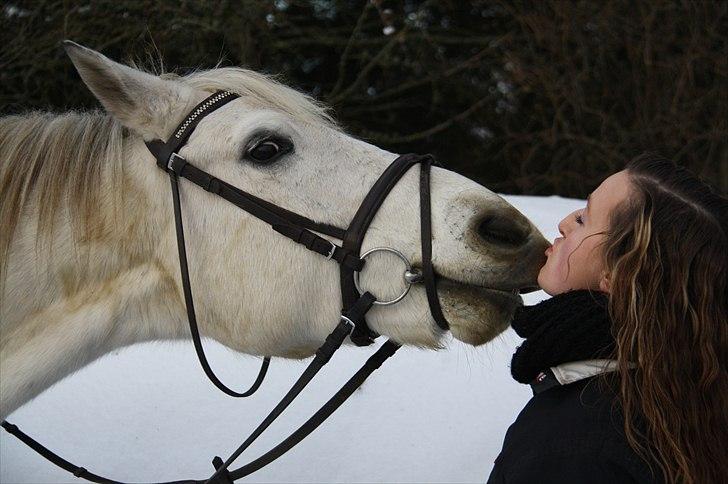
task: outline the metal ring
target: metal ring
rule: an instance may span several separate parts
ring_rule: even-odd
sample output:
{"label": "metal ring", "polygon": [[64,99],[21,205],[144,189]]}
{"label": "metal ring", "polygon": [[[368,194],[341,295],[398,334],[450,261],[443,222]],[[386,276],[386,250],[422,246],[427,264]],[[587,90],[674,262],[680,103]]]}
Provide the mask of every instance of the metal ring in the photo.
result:
{"label": "metal ring", "polygon": [[[362,254],[360,258],[363,260],[372,253],[382,251],[394,254],[400,258],[405,264],[405,273],[412,270],[411,264],[404,254],[395,249],[386,247],[375,247]],[[412,284],[411,282],[407,281],[403,273],[403,278],[406,286],[403,293],[402,293],[396,298],[386,301],[375,300],[373,304],[383,306],[391,305],[396,303],[403,299],[408,293]],[[366,291],[361,288],[359,278],[359,271],[354,271],[353,276],[355,286],[359,293],[362,294]]]}

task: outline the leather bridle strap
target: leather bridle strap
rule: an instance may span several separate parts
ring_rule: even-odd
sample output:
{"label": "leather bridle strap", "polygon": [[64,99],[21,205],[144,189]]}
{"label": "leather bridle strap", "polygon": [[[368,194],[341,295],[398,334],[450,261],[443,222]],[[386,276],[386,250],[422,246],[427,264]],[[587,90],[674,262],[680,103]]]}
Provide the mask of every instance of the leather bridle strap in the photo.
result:
{"label": "leather bridle strap", "polygon": [[[278,445],[262,456],[235,471],[228,472],[227,468],[284,410],[330,359],[334,353],[341,345],[351,329],[348,317],[357,317],[353,312],[347,314],[347,319],[343,319],[318,350],[314,359],[282,400],[250,436],[224,464],[218,456],[212,460],[217,471],[207,480],[185,480],[169,481],[157,484],[231,484],[235,481],[256,471],[280,457],[306,437],[341,406],[368,377],[399,349],[400,345],[390,340],[384,343],[340,390],[306,422]],[[93,473],[64,459],[30,437],[13,424],[2,421],[3,428],[52,463],[79,478],[101,484],[126,484]],[[370,293],[365,293],[355,306],[355,311],[366,311],[371,305],[373,298]]]}
{"label": "leather bridle strap", "polygon": [[284,397],[250,435],[229,457],[224,463],[216,467],[216,473],[207,481],[210,482],[217,476],[224,472],[240,454],[250,446],[278,417],[290,404],[315,375],[330,359],[333,354],[341,345],[352,329],[351,321],[364,315],[371,307],[375,299],[369,292],[365,292],[348,311],[344,313],[342,319],[336,329],[328,336],[324,345],[317,351],[314,359]]}
{"label": "leather bridle strap", "polygon": [[[198,168],[181,156],[172,156],[166,171],[173,171],[180,177],[186,179],[208,191],[221,197],[254,216],[272,225],[279,224],[295,224],[313,231],[325,234],[340,240],[344,237],[345,229],[340,228],[329,224],[316,222],[308,218],[273,204],[240,189]],[[151,152],[157,156],[154,150],[154,142],[148,142],[147,146],[152,145]]]}
{"label": "leather bridle strap", "polygon": [[[430,166],[436,163],[431,155],[404,154],[397,158],[382,174],[372,187],[360,206],[347,229],[341,248],[353,254],[359,254],[366,233],[379,208],[392,189],[412,166],[419,164],[421,172],[420,187],[422,259],[428,301],[434,318],[439,327],[444,330],[449,329],[449,325],[442,314],[437,296],[435,277],[431,259],[432,255],[430,193]],[[340,278],[344,308],[353,303],[359,295],[354,283],[353,275],[354,269],[341,265]],[[357,325],[351,335],[351,340],[358,345],[371,344],[377,335],[365,325]]]}
{"label": "leather bridle strap", "polygon": [[329,235],[336,238],[343,238],[345,230],[328,224],[321,224],[272,204],[225,182],[196,167],[179,156],[173,156],[169,164],[170,169],[169,174],[185,178],[209,192],[215,194],[257,218],[271,225],[273,229],[292,240],[305,246],[310,250],[332,259],[355,270],[361,270],[363,263],[359,257],[311,231],[312,230]]}
{"label": "leather bridle strap", "polygon": [[437,163],[431,156],[427,159],[422,161],[420,175],[420,210],[422,265],[426,293],[431,313],[439,327],[444,330],[449,330],[449,324],[443,314],[437,293],[436,280],[432,262],[432,239],[431,209],[430,166]]}
{"label": "leather bridle strap", "polygon": [[[260,386],[267,372],[270,362],[270,357],[264,358],[256,380],[248,390],[240,393],[228,387],[215,375],[205,355],[195,313],[185,243],[179,190],[178,177],[183,177],[206,190],[219,196],[254,216],[270,224],[274,230],[315,252],[328,258],[336,260],[342,267],[349,267],[353,270],[361,270],[364,263],[358,256],[347,251],[311,231],[315,230],[333,237],[344,238],[344,230],[331,225],[318,223],[261,199],[221,180],[187,162],[179,153],[200,121],[206,116],[239,96],[228,91],[220,91],[204,100],[181,122],[167,142],[155,140],[145,143],[157,160],[157,165],[169,174],[173,201],[176,234],[183,291],[188,322],[196,354],[206,376],[216,387],[229,396],[240,398],[252,395]],[[354,324],[358,326],[366,323],[363,317],[354,320]]]}
{"label": "leather bridle strap", "polygon": [[[331,415],[363,384],[366,379],[400,348],[399,344],[388,339],[345,384],[333,397],[300,427],[279,444],[265,454],[228,474],[230,481],[235,481],[255,472],[283,455],[304,439]],[[218,470],[205,484],[212,484],[215,477],[225,472],[225,467],[214,465]]]}
{"label": "leather bridle strap", "polygon": [[[290,211],[236,188],[189,164],[178,154],[200,121],[209,114],[240,96],[229,91],[220,91],[210,96],[197,105],[193,110],[180,124],[166,142],[158,139],[145,142],[146,146],[155,157],[159,168],[166,172],[170,170],[200,186],[227,199],[228,197],[214,190],[215,184],[225,185],[227,193],[236,192],[236,201],[228,200],[261,219],[272,224],[276,221],[283,220],[342,240],[345,230],[328,224],[320,223]],[[188,170],[183,171],[184,165],[189,165]],[[277,217],[270,215],[274,213]]]}
{"label": "leather bridle strap", "polygon": [[101,484],[124,484],[102,477],[90,472],[84,468],[75,465],[59,456],[48,449],[20,430],[17,426],[4,420],[1,424],[6,431],[20,440],[33,450],[52,463],[77,477],[93,482]]}
{"label": "leather bridle strap", "polygon": [[181,276],[188,322],[195,350],[203,370],[211,382],[220,390],[230,396],[238,398],[247,397],[255,393],[262,383],[267,372],[270,362],[270,357],[264,357],[257,378],[249,389],[243,392],[237,392],[229,388],[218,379],[208,362],[203,348],[196,318],[189,274],[180,204],[179,191],[176,175],[170,172],[170,176],[173,198],[173,203],[177,242]]}

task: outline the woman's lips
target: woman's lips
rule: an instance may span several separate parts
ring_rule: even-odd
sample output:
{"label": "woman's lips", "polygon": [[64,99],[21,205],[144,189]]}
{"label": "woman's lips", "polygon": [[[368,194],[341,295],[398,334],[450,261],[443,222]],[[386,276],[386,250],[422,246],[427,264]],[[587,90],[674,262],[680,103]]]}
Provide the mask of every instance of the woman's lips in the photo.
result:
{"label": "woman's lips", "polygon": [[554,241],[554,243],[549,247],[548,247],[544,253],[547,257],[548,256],[552,253],[555,246],[563,240],[563,238],[561,237],[557,237]]}

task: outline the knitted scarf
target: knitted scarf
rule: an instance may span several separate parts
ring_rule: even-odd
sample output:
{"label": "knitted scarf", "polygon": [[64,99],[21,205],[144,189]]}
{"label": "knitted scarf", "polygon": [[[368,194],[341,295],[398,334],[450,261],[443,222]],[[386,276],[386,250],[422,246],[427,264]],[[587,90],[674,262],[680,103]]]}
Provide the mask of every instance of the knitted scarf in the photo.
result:
{"label": "knitted scarf", "polygon": [[554,296],[533,306],[523,306],[517,310],[512,325],[517,334],[526,339],[515,351],[511,364],[511,374],[516,381],[526,384],[532,382],[541,371],[563,363],[598,358],[610,358],[615,348],[615,342],[611,332],[611,322],[607,311],[608,296],[604,293],[585,290],[576,290]]}

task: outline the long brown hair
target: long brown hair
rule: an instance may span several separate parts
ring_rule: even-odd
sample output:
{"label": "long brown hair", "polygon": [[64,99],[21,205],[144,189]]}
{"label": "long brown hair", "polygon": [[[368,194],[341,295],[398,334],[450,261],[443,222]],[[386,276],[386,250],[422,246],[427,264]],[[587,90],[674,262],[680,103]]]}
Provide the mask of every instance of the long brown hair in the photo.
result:
{"label": "long brown hair", "polygon": [[683,167],[655,154],[642,154],[625,167],[632,184],[630,197],[612,212],[603,248],[605,266],[610,278],[610,309],[619,365],[620,398],[625,418],[625,433],[630,445],[649,462],[656,462],[666,482],[691,484],[728,482],[728,331],[728,200]]}

